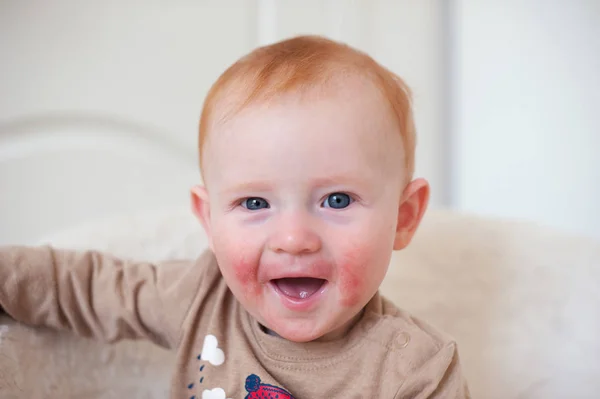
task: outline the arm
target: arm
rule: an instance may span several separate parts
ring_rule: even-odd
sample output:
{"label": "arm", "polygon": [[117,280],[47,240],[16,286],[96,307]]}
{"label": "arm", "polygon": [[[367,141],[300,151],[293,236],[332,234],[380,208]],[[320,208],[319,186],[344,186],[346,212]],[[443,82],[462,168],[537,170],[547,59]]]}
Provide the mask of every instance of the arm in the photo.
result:
{"label": "arm", "polygon": [[406,379],[395,396],[396,399],[408,398],[417,399],[470,399],[471,397],[467,384],[461,369],[457,348],[455,342],[450,342],[439,350],[434,356],[429,359],[411,374]]}
{"label": "arm", "polygon": [[200,283],[203,269],[202,258],[197,262],[171,262],[160,265],[142,262],[128,262],[110,255],[94,251],[79,252],[43,247],[9,247],[0,249],[0,307],[15,320],[33,326],[41,326],[72,331],[79,335],[112,342],[122,339],[147,339],[170,349],[178,344],[181,326]]}

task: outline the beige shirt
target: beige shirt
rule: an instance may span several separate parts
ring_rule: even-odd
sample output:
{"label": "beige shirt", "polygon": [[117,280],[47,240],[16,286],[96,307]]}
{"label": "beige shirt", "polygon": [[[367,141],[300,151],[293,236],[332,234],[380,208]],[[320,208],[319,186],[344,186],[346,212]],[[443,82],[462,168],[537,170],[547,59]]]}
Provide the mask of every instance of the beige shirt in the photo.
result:
{"label": "beige shirt", "polygon": [[453,341],[423,322],[402,311],[378,294],[368,304],[361,319],[344,338],[331,342],[294,343],[268,334],[241,306],[227,287],[212,253],[207,251],[195,261],[173,261],[158,265],[124,260],[103,253],[59,250],[48,247],[10,247],[0,250],[0,305],[10,316],[23,323],[72,331],[79,335],[111,342],[126,338],[149,339],[157,344],[177,351],[177,361],[172,380],[170,398],[199,399],[205,397],[240,399],[275,398],[279,399],[352,398],[469,398],[468,388],[462,375],[456,345]]}

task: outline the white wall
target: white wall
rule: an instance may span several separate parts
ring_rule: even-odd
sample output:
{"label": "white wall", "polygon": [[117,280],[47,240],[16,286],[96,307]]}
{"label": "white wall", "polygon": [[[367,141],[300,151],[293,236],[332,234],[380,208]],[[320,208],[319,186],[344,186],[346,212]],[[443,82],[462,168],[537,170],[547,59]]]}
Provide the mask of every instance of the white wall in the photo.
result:
{"label": "white wall", "polygon": [[596,0],[547,1],[537,0],[506,0],[502,1],[458,0],[454,2],[452,23],[454,35],[452,86],[454,90],[451,105],[454,118],[454,182],[452,195],[456,208],[487,214],[532,219],[545,224],[579,233],[600,236],[600,2]]}
{"label": "white wall", "polygon": [[[254,47],[300,33],[321,33],[364,49],[405,79],[414,91],[418,135],[416,175],[427,177],[432,185],[432,205],[452,207],[485,214],[533,219],[542,223],[600,237],[600,161],[595,157],[600,145],[600,41],[600,2],[595,0],[548,1],[520,0],[495,1],[485,0],[311,0],[297,1],[255,0],[143,2],[120,0],[85,2],[73,0],[0,1],[0,242],[7,237],[17,239],[131,208],[187,204],[187,188],[199,178],[196,162],[196,131],[203,98],[211,83],[231,62]],[[94,145],[101,135],[119,137],[101,148]],[[150,177],[143,173],[156,160],[169,166],[154,169]],[[46,146],[48,142],[67,148],[66,153]],[[164,156],[157,156],[155,149],[164,145]],[[74,148],[84,146],[83,154],[75,155]],[[133,162],[134,156],[145,162]]]}
{"label": "white wall", "polygon": [[69,0],[0,1],[0,222],[0,244],[30,242],[61,228],[131,210],[188,205],[189,187],[199,181],[196,151],[198,118],[204,95],[211,83],[226,66],[254,45],[255,20],[251,4],[244,2],[155,2],[119,1],[85,2]]}

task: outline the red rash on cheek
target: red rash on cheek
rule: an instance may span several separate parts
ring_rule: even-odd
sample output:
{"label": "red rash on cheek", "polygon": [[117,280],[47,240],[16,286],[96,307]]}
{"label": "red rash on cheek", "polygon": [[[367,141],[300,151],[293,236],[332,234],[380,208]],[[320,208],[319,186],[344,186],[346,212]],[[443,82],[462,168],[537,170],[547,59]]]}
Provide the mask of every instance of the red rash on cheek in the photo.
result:
{"label": "red rash on cheek", "polygon": [[362,260],[364,257],[364,252],[359,248],[354,248],[348,252],[344,258],[344,262],[341,266],[340,275],[339,288],[341,296],[341,305],[347,307],[353,307],[357,305],[363,297],[365,287],[367,270],[365,264]]}
{"label": "red rash on cheek", "polygon": [[252,278],[256,273],[252,269],[251,265],[250,265],[243,260],[239,260],[232,264],[232,267],[237,280],[241,282],[247,282],[252,280]]}
{"label": "red rash on cheek", "polygon": [[261,289],[260,285],[257,280],[257,270],[255,266],[241,259],[232,264],[233,271],[237,282],[243,289],[245,296],[255,296],[259,294]]}

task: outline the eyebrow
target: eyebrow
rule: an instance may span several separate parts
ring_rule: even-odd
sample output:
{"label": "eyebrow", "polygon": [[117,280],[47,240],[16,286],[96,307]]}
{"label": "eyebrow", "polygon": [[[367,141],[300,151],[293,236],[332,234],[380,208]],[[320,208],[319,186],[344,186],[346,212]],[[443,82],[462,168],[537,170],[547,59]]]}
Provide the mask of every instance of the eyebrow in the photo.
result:
{"label": "eyebrow", "polygon": [[250,181],[252,182],[247,182],[235,185],[235,186],[221,190],[221,194],[230,195],[242,192],[264,192],[269,190],[272,185],[265,181]]}
{"label": "eyebrow", "polygon": [[[314,179],[311,183],[313,187],[320,188],[331,186],[342,186],[346,185],[364,187],[369,185],[369,180],[350,176],[331,176],[329,177],[322,177]],[[272,189],[273,184],[266,181],[251,181],[238,184],[232,187],[224,189],[219,193],[227,195],[231,195],[243,192],[249,192],[260,193],[268,191]]]}
{"label": "eyebrow", "polygon": [[335,176],[319,178],[314,180],[314,186],[321,188],[323,187],[340,185],[365,186],[369,184],[369,180],[352,176],[342,175],[344,176]]}

